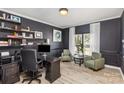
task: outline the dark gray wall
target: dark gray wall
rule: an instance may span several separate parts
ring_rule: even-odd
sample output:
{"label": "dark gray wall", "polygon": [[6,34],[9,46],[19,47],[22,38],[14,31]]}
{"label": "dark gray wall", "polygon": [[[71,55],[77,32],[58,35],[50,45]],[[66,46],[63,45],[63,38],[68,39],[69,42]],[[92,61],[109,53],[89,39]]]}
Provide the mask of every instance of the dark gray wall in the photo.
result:
{"label": "dark gray wall", "polygon": [[101,36],[100,41],[101,39],[100,47],[101,51],[104,51],[105,49],[105,51],[118,52],[119,54],[120,50],[120,46],[121,48],[120,43],[120,41],[121,37],[120,39],[121,33],[120,35],[121,31],[120,27],[121,19],[119,18],[115,19],[99,22],[101,23],[100,29],[101,28],[100,38]]}
{"label": "dark gray wall", "polygon": [[[31,30],[35,31],[39,31],[43,32],[43,36],[45,40],[46,39],[49,38],[51,42],[51,53],[55,56],[60,56],[61,54],[61,52],[63,48],[63,41],[61,42],[53,42],[53,29],[55,29],[62,30],[62,29],[52,26],[39,22],[29,19],[21,17],[22,20],[21,25],[23,28],[27,27],[28,25],[31,29]],[[14,51],[16,49],[21,49],[19,47],[17,48],[15,47],[11,48],[11,47],[8,49]],[[0,48],[0,50],[4,50],[9,48]],[[3,13],[1,10],[0,13]]]}
{"label": "dark gray wall", "polygon": [[63,40],[63,48],[65,49],[69,49],[69,28],[61,30],[63,31],[63,38],[62,36]]}
{"label": "dark gray wall", "polygon": [[119,66],[120,66],[121,62],[120,63],[121,56],[120,58],[121,52],[121,18],[116,18],[118,19],[114,19],[100,22],[101,26],[100,27],[101,31],[100,32],[100,50],[103,55],[104,56],[106,60],[106,64],[110,65]]}
{"label": "dark gray wall", "polygon": [[[123,74],[124,72],[124,56],[123,58],[124,54],[124,46],[123,48],[124,44],[124,41],[122,44],[122,62],[121,67]],[[123,12],[121,21],[122,23],[122,40],[124,40],[124,12]]]}

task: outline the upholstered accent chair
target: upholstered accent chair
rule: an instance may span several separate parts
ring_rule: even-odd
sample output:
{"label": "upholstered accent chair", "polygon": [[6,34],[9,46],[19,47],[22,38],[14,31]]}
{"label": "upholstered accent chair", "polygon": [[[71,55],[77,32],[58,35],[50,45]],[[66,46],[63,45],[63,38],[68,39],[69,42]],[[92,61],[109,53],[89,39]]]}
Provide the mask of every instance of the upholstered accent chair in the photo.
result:
{"label": "upholstered accent chair", "polygon": [[70,62],[72,59],[70,51],[68,49],[64,49],[61,55],[61,61],[64,62]]}
{"label": "upholstered accent chair", "polygon": [[94,52],[93,51],[92,56],[88,56],[84,57],[84,63],[85,67],[86,67],[90,68],[94,70],[98,70],[104,68],[105,60],[105,59],[101,57],[101,53],[98,53]]}

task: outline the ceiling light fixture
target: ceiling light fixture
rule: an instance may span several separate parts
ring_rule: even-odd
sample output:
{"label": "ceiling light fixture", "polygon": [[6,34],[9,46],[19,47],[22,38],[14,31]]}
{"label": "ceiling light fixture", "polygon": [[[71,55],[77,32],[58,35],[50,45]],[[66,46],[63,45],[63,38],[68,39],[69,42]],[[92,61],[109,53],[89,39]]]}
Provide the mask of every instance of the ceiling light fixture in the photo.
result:
{"label": "ceiling light fixture", "polygon": [[59,11],[60,15],[65,16],[68,14],[68,9],[66,8],[60,8]]}

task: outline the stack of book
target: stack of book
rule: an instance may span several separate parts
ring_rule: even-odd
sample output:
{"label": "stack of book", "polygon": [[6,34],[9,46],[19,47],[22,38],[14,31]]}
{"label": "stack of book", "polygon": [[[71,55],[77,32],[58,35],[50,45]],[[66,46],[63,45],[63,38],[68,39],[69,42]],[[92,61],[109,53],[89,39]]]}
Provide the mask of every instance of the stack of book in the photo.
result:
{"label": "stack of book", "polygon": [[8,41],[0,41],[0,46],[8,46]]}

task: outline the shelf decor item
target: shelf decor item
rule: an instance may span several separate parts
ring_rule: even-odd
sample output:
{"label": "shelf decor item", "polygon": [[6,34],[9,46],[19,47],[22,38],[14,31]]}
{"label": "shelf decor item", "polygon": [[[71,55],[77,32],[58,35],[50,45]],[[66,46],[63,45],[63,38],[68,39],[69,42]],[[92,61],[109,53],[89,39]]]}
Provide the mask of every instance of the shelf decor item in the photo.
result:
{"label": "shelf decor item", "polygon": [[3,19],[2,15],[1,17],[0,15],[0,19]]}
{"label": "shelf decor item", "polygon": [[26,45],[26,39],[22,39],[22,44],[20,45]]}
{"label": "shelf decor item", "polygon": [[6,19],[6,15],[7,14],[3,13],[3,19]]}
{"label": "shelf decor item", "polygon": [[35,31],[35,38],[39,39],[43,39],[43,33],[38,31]]}
{"label": "shelf decor item", "polygon": [[12,44],[12,40],[10,38],[8,41],[8,45],[11,46]]}
{"label": "shelf decor item", "polygon": [[21,18],[17,16],[11,15],[10,18],[11,20],[16,22],[21,23]]}
{"label": "shelf decor item", "polygon": [[28,25],[27,30],[28,31],[30,31],[30,27]]}
{"label": "shelf decor item", "polygon": [[25,38],[26,37],[26,33],[22,33],[22,37]]}
{"label": "shelf decor item", "polygon": [[3,22],[1,22],[1,28],[4,28],[5,27],[5,23]]}
{"label": "shelf decor item", "polygon": [[8,42],[6,41],[0,41],[0,46],[8,46]]}
{"label": "shelf decor item", "polygon": [[57,30],[54,29],[53,32],[53,42],[61,42],[62,40],[62,35],[61,31]]}

